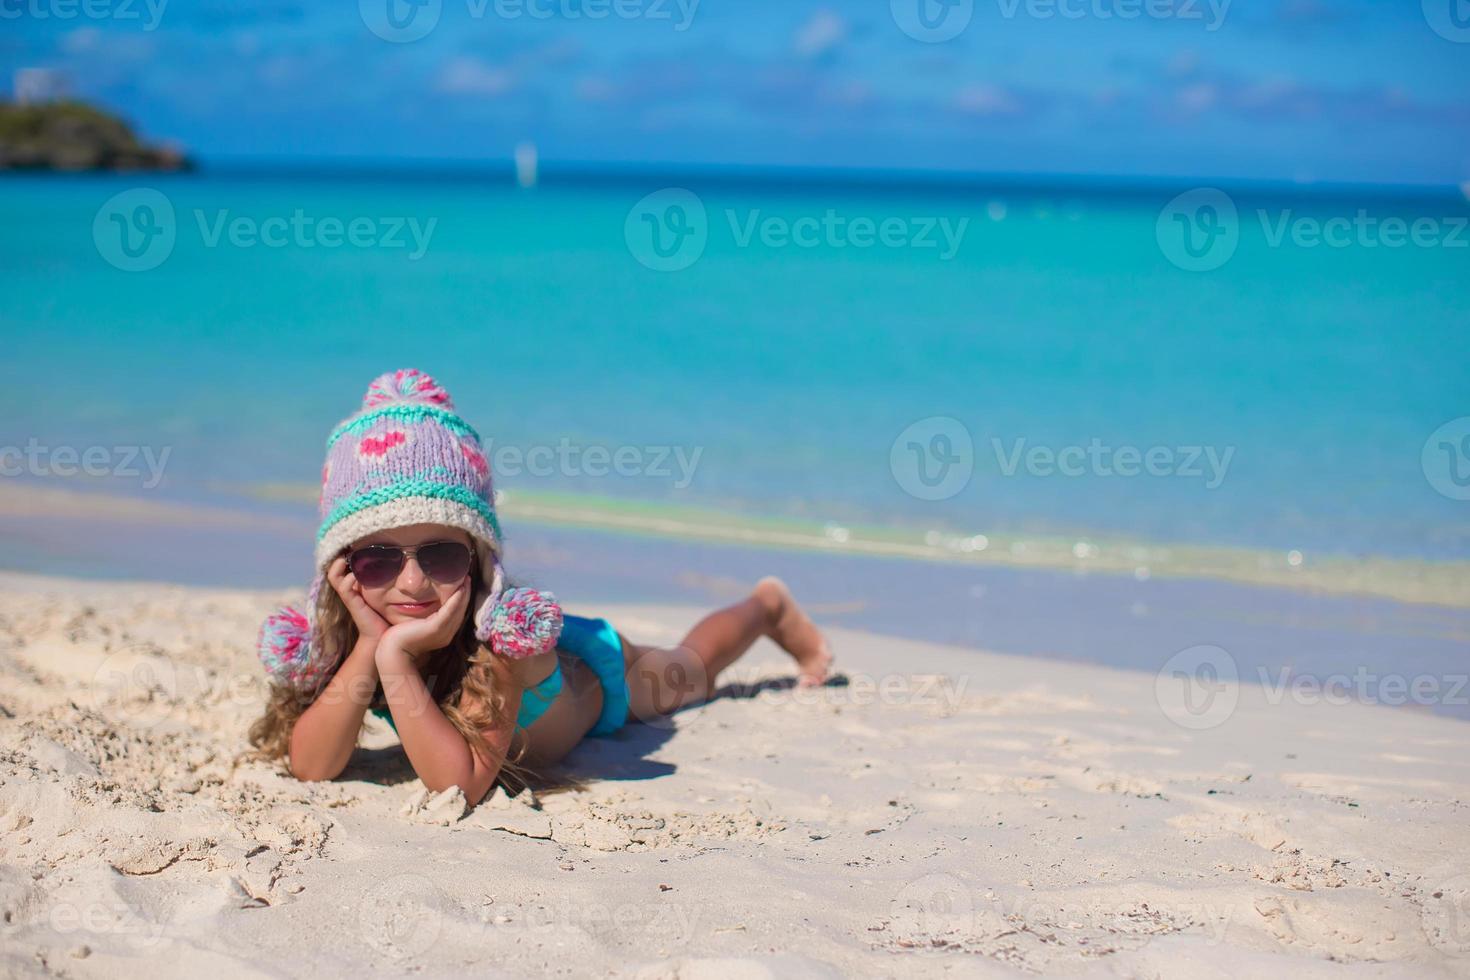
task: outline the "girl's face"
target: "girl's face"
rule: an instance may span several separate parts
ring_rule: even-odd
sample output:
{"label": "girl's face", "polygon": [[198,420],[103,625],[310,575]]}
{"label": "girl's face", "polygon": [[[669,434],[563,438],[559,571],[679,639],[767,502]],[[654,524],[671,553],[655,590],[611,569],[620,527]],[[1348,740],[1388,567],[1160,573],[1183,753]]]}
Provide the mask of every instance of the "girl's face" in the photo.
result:
{"label": "girl's face", "polygon": [[[353,542],[349,554],[371,546],[405,549],[411,553],[405,555],[396,578],[383,585],[370,586],[357,582],[366,603],[390,625],[430,617],[469,577],[469,573],[453,581],[439,581],[426,575],[413,550],[438,542],[457,542],[473,549],[472,539],[465,531],[437,524],[419,524],[376,533]],[[432,562],[431,569],[438,570]]]}

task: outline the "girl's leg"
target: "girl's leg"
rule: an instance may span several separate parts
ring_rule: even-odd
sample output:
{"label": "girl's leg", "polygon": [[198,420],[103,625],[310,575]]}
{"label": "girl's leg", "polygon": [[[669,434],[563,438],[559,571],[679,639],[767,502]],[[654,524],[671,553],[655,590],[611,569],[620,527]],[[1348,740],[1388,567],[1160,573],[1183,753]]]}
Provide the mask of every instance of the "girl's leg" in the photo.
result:
{"label": "girl's leg", "polygon": [[779,578],[768,577],[758,582],[747,599],[707,615],[693,627],[678,646],[670,649],[637,646],[626,643],[631,714],[642,719],[671,713],[682,706],[707,699],[715,691],[719,674],[742,656],[759,637],[768,636],[797,661],[802,686],[821,684],[826,680],[832,658],[825,639]]}

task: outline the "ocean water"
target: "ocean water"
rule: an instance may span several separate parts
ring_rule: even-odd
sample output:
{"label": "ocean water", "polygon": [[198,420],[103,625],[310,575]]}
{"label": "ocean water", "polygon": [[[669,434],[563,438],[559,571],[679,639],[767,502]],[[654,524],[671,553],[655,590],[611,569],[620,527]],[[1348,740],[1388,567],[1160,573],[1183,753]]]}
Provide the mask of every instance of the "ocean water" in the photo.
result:
{"label": "ocean water", "polygon": [[[127,495],[257,507],[264,487],[314,488],[328,428],[353,410],[374,374],[407,365],[436,375],[488,441],[502,490],[698,506],[751,517],[790,517],[959,534],[1089,536],[1166,543],[1434,561],[1470,559],[1470,422],[1470,288],[1470,210],[1461,196],[1249,190],[1175,198],[1189,187],[1068,188],[872,186],[711,177],[549,180],[528,191],[490,177],[209,174],[0,179],[0,329],[4,344],[0,447],[10,447],[8,477],[51,479],[71,473],[59,449],[100,449],[98,474],[68,484]],[[1382,224],[1390,217],[1418,230],[1417,241]],[[143,450],[165,461],[155,486]]]}

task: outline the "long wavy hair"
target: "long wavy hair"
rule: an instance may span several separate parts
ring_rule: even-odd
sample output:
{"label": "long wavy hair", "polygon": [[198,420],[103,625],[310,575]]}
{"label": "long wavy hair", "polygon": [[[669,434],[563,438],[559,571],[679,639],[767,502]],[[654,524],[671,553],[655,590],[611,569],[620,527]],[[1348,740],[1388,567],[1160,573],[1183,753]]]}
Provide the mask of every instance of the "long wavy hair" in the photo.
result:
{"label": "long wavy hair", "polygon": [[[496,656],[475,638],[472,611],[485,598],[482,577],[477,565],[471,572],[471,597],[461,627],[450,644],[429,656],[424,679],[436,703],[474,751],[493,764],[499,762],[497,781],[513,794],[531,783],[536,775],[518,764],[526,750],[525,739],[517,735],[506,753],[497,752],[484,738],[482,729],[498,727],[509,719],[508,693],[515,683],[504,660]],[[282,761],[288,758],[292,732],[298,719],[315,700],[358,641],[358,629],[340,595],[328,584],[320,589],[313,620],[317,627],[314,639],[323,643],[323,651],[335,664],[316,692],[309,695],[283,685],[272,684],[264,712],[249,728],[248,738],[255,751],[246,754],[250,758],[266,761]],[[387,704],[381,684],[375,692],[370,708],[386,709]],[[466,694],[474,708],[467,710],[460,705]]]}

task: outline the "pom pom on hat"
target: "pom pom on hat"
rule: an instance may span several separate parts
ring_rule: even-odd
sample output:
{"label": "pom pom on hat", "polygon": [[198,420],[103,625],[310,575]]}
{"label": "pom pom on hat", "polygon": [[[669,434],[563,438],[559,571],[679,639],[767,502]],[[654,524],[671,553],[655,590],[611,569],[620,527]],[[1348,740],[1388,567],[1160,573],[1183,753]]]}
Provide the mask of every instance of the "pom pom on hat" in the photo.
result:
{"label": "pom pom on hat", "polygon": [[554,648],[562,630],[563,622],[562,610],[553,594],[529,588],[510,588],[502,594],[485,620],[477,624],[476,638],[489,644],[493,652],[511,659],[519,659],[544,653]]}
{"label": "pom pom on hat", "polygon": [[[324,662],[321,651],[312,645],[313,627],[310,617],[293,606],[286,606],[264,619],[258,635],[257,652],[263,666],[274,683],[305,692],[315,692],[333,664]],[[307,606],[309,610],[315,610],[324,578],[318,574],[308,591]]]}
{"label": "pom pom on hat", "polygon": [[415,369],[401,369],[381,375],[372,381],[364,397],[362,407],[365,410],[396,402],[431,404],[453,411],[453,404],[447,391],[430,376]]}
{"label": "pom pom on hat", "polygon": [[288,606],[267,617],[261,626],[258,639],[258,655],[268,674],[277,683],[298,688],[309,681],[311,654],[311,627],[306,615],[293,607]]}

